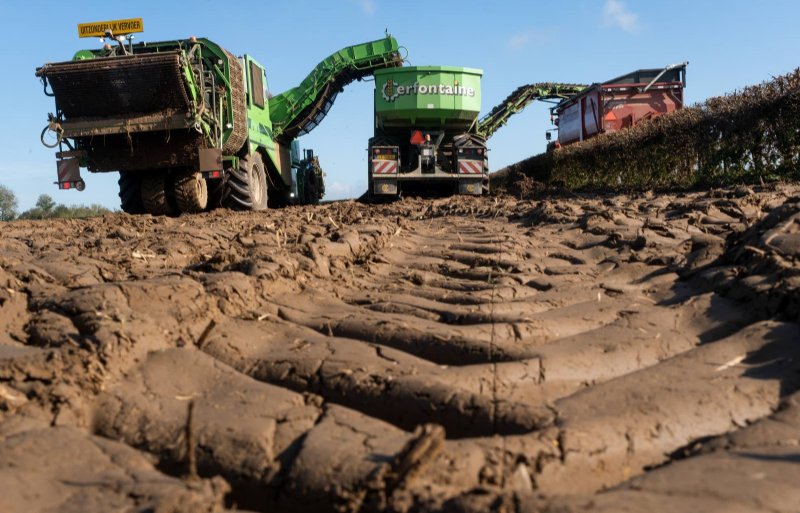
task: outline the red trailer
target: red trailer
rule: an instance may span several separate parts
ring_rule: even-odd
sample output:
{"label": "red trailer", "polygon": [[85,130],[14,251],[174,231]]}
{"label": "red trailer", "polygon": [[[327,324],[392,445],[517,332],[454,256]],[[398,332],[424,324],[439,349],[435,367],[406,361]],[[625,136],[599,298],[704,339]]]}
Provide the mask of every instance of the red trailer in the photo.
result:
{"label": "red trailer", "polygon": [[553,108],[554,122],[558,128],[558,143],[563,146],[588,139],[601,133],[617,131],[637,124],[642,121],[672,112],[683,107],[683,90],[686,84],[686,67],[688,62],[663,68],[639,70],[599,84],[594,84],[576,95],[563,101]]}

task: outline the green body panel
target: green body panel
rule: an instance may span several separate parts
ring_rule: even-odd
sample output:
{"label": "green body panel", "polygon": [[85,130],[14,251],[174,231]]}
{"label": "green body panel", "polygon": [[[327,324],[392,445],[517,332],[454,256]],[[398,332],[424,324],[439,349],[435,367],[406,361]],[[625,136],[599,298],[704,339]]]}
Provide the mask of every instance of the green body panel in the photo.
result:
{"label": "green body panel", "polygon": [[79,50],[74,55],[72,60],[84,60],[96,58],[96,57],[95,53],[90,50]]}
{"label": "green body panel", "polygon": [[387,128],[395,127],[440,128],[468,131],[475,123],[479,115],[481,104],[480,82],[483,70],[469,68],[436,66],[418,66],[381,70],[375,72],[375,86],[374,99],[376,122],[380,127]]}
{"label": "green body panel", "polygon": [[399,55],[399,46],[395,38],[388,36],[386,38],[341,49],[320,62],[298,86],[273,97],[269,102],[270,113],[276,138],[290,140],[297,136],[306,133],[317,124],[326,113],[336,95],[343,86],[354,80],[371,74],[377,69],[402,65],[402,59]]}
{"label": "green body panel", "polygon": [[[264,67],[249,55],[245,55],[242,59],[244,64],[247,96],[247,109],[248,137],[251,152],[261,148],[271,162],[272,166],[279,174],[283,174],[277,153],[276,143],[274,139],[268,103],[269,99],[268,84]],[[258,77],[259,75],[262,87],[263,106],[259,106],[256,102],[255,90],[258,86]]]}

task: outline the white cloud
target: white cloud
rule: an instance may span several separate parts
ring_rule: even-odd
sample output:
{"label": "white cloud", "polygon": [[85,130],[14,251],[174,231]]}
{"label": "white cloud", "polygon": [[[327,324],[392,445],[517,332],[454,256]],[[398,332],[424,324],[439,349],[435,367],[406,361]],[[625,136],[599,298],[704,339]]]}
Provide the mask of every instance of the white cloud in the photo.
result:
{"label": "white cloud", "polygon": [[546,35],[542,32],[534,29],[530,29],[525,31],[517,33],[510,37],[507,43],[509,48],[516,50],[520,50],[526,47],[531,43],[542,39]]}
{"label": "white cloud", "polygon": [[521,49],[525,47],[530,42],[531,36],[530,32],[523,32],[514,35],[509,39],[508,44],[512,49]]}
{"label": "white cloud", "polygon": [[640,23],[638,14],[629,11],[622,0],[606,0],[603,10],[603,21],[605,26],[617,27],[626,32],[631,33],[637,32],[640,27]]}
{"label": "white cloud", "polygon": [[357,0],[357,3],[366,14],[373,14],[376,10],[376,5],[374,0]]}

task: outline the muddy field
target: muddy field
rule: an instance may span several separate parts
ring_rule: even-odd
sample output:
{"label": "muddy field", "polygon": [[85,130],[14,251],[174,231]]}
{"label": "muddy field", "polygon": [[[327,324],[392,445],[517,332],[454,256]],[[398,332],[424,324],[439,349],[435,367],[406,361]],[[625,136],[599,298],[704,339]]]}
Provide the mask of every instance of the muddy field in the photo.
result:
{"label": "muddy field", "polygon": [[117,215],[85,220],[3,223],[0,245],[0,506],[2,512],[215,511],[229,509],[261,511],[535,512],[622,511],[795,511],[800,503],[800,353],[800,187],[780,186],[667,195],[559,196],[519,200],[512,197],[415,200],[372,206],[353,202],[252,213],[217,212],[176,218]]}

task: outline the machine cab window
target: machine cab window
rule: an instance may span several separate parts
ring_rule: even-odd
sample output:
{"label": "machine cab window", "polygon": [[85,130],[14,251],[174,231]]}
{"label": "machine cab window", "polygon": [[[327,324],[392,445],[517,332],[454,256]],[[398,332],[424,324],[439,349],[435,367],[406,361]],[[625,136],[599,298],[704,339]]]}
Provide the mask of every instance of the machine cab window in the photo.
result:
{"label": "machine cab window", "polygon": [[266,105],[266,101],[268,96],[267,84],[264,69],[253,60],[249,60],[249,71],[251,96],[253,105],[263,109]]}

